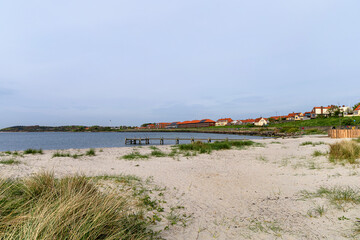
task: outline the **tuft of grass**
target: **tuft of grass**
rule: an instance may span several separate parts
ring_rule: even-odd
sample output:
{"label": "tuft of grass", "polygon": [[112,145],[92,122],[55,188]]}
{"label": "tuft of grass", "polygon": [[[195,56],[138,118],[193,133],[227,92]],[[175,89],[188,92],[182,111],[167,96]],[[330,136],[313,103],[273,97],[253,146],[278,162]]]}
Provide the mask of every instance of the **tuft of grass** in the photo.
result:
{"label": "tuft of grass", "polygon": [[281,142],[275,141],[273,141],[269,143],[273,144],[281,144]]}
{"label": "tuft of grass", "polygon": [[55,152],[52,157],[52,158],[59,157],[71,157],[71,154],[69,153]]}
{"label": "tuft of grass", "polygon": [[109,191],[100,191],[97,185],[90,179],[80,176],[74,176],[61,179],[57,179],[51,174],[46,173],[22,180],[4,180],[0,182],[0,239],[68,239],[70,240],[81,239],[152,239],[157,234],[149,228],[153,223],[146,217],[147,209],[137,205],[129,198],[134,198],[125,193],[121,194]]}
{"label": "tuft of grass", "polygon": [[96,150],[92,148],[88,150],[85,154],[87,156],[96,156],[95,151]]}
{"label": "tuft of grass", "polygon": [[24,154],[43,154],[43,150],[41,149],[34,149],[29,148],[28,150],[27,148],[24,152]]}
{"label": "tuft of grass", "polygon": [[359,189],[355,189],[348,186],[346,187],[335,186],[335,187],[330,188],[324,187],[320,187],[317,191],[313,192],[305,191],[301,191],[301,194],[303,198],[326,198],[334,205],[340,207],[344,204],[349,203],[356,204],[360,204],[360,194]]}
{"label": "tuft of grass", "polygon": [[312,156],[315,157],[323,156],[327,155],[327,154],[317,150],[313,152]]}
{"label": "tuft of grass", "polygon": [[269,161],[266,157],[261,155],[262,156],[258,156],[256,159],[263,162],[268,162]]}
{"label": "tuft of grass", "polygon": [[360,143],[360,137],[356,139],[353,139],[353,141]]}
{"label": "tuft of grass", "polygon": [[159,150],[153,150],[150,155],[152,156],[159,157],[163,157],[167,156],[165,153]]}
{"label": "tuft of grass", "polygon": [[177,145],[178,149],[181,151],[190,151],[197,152],[201,154],[206,153],[210,153],[214,150],[218,151],[219,150],[223,150],[230,149],[233,147],[235,147],[239,149],[242,149],[248,146],[260,146],[262,145],[249,140],[240,140],[238,141],[226,141],[210,143],[196,142],[192,144],[185,144]]}
{"label": "tuft of grass", "polygon": [[300,146],[312,145],[313,146],[325,144],[325,143],[321,141],[319,142],[315,142],[308,141],[301,143]]}
{"label": "tuft of grass", "polygon": [[82,154],[75,154],[71,155],[70,153],[59,152],[55,152],[52,157],[52,158],[59,157],[70,157],[76,159],[84,155]]}
{"label": "tuft of grass", "polygon": [[345,141],[338,142],[330,145],[329,159],[330,161],[335,163],[340,162],[347,162],[351,164],[353,164],[357,163],[357,159],[360,158],[360,145],[353,141],[349,141],[343,140]]}
{"label": "tuft of grass", "polygon": [[254,219],[250,221],[249,229],[254,232],[262,232],[275,235],[275,236],[280,237],[281,237],[281,233],[283,230],[279,225],[277,222],[271,221],[262,221],[255,219]]}
{"label": "tuft of grass", "polygon": [[138,152],[139,151],[135,151],[131,153],[126,155],[122,156],[123,159],[128,160],[143,159],[147,159],[150,157],[147,155],[143,155]]}
{"label": "tuft of grass", "polygon": [[0,160],[0,164],[2,164],[9,165],[20,164],[21,162],[13,158],[5,160]]}
{"label": "tuft of grass", "polygon": [[308,210],[307,215],[310,217],[319,217],[317,216],[321,217],[325,214],[326,210],[326,208],[322,205],[317,205],[315,208]]}

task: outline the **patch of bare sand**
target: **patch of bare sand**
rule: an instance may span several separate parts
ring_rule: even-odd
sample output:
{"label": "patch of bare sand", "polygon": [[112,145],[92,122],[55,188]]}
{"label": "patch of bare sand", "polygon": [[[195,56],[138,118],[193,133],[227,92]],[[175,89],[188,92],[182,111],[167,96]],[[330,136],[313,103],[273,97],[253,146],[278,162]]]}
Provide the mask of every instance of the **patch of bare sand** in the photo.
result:
{"label": "patch of bare sand", "polygon": [[[345,209],[339,210],[324,199],[301,199],[300,190],[316,191],[320,186],[347,186],[358,187],[360,180],[360,170],[357,166],[329,164],[326,156],[313,157],[314,151],[328,152],[328,144],[338,140],[317,136],[308,136],[300,138],[255,140],[264,144],[264,147],[251,147],[241,150],[234,150],[215,151],[211,154],[205,154],[189,157],[152,157],[146,160],[128,161],[120,158],[136,149],[143,155],[152,152],[148,146],[120,148],[104,148],[101,153],[97,148],[95,157],[67,158],[52,158],[54,151],[44,151],[44,155],[27,155],[23,158],[18,158],[22,163],[18,165],[0,165],[0,173],[2,177],[24,177],[40,171],[52,171],[59,176],[77,173],[84,174],[89,176],[131,174],[144,178],[152,177],[156,184],[166,188],[165,200],[171,205],[184,207],[187,214],[192,216],[186,227],[176,226],[161,234],[166,239],[331,239],[346,239],[351,235],[354,222],[360,215],[358,206],[349,206]],[[312,211],[322,205],[326,211],[323,216],[310,216]],[[301,146],[304,141],[323,142],[326,144]],[[171,146],[159,146],[160,150],[170,153]],[[82,153],[86,150],[70,149],[63,152]]]}

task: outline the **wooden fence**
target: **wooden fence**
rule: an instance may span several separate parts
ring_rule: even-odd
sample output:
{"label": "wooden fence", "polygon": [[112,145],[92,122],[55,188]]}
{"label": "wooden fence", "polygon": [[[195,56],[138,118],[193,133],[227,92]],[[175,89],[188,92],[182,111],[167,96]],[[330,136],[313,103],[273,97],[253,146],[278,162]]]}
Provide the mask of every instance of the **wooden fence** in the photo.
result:
{"label": "wooden fence", "polygon": [[328,132],[328,136],[332,138],[356,138],[360,137],[360,129],[330,129]]}

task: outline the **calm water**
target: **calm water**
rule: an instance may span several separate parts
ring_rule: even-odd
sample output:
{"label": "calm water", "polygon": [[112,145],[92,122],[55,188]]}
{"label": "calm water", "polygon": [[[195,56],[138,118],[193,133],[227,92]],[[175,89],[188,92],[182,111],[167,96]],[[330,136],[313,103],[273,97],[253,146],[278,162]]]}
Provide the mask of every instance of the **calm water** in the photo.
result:
{"label": "calm water", "polygon": [[[146,138],[144,137],[155,138],[163,137],[166,138],[192,138],[190,137],[199,138],[214,138],[221,139],[225,138],[234,139],[258,139],[262,137],[250,136],[244,136],[225,134],[190,133],[154,132],[143,133],[137,132],[99,132],[95,133],[87,132],[74,133],[64,132],[47,132],[35,133],[31,132],[21,133],[10,133],[0,132],[0,151],[7,151],[24,150],[29,148],[49,150],[52,149],[89,148],[121,147],[125,147],[125,138]],[[175,141],[165,141],[165,144],[175,144]],[[150,143],[157,146],[160,141],[154,141]],[[184,141],[180,141],[180,143],[187,143]]]}

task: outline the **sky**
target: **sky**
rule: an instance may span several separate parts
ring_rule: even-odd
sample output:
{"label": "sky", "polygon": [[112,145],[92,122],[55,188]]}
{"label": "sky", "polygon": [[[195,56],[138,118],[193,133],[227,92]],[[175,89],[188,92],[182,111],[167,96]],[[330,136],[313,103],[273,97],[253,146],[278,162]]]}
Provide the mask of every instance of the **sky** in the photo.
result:
{"label": "sky", "polygon": [[215,0],[103,0],[52,1],[44,0],[14,0],[0,2],[0,128],[19,125],[44,125],[49,126],[74,125],[133,126],[148,122],[169,122],[209,118],[214,120],[225,117],[241,119],[310,111],[313,107],[334,104],[351,106],[360,101],[360,0],[354,0]]}

